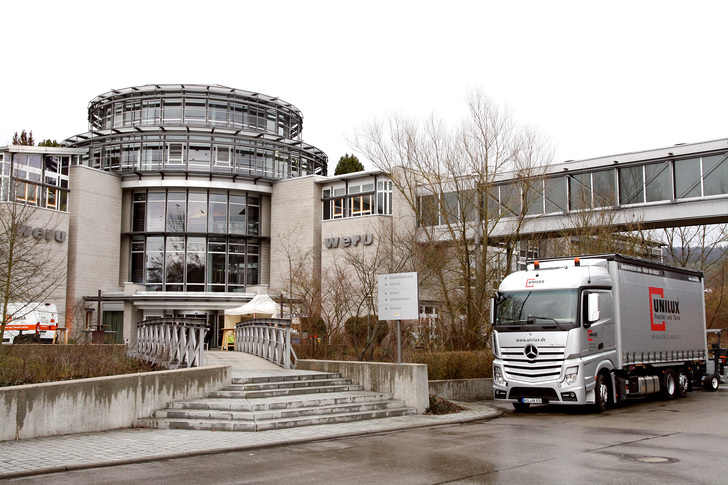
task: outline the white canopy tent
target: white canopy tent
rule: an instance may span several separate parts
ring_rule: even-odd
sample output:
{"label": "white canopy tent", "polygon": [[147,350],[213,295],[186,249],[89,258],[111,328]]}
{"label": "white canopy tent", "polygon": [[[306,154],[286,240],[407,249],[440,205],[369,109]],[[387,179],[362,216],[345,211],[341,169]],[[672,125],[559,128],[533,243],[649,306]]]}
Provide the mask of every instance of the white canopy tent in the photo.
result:
{"label": "white canopy tent", "polygon": [[279,306],[269,295],[256,295],[251,301],[239,307],[225,310],[225,328],[234,328],[236,323],[246,318],[276,318],[279,313]]}

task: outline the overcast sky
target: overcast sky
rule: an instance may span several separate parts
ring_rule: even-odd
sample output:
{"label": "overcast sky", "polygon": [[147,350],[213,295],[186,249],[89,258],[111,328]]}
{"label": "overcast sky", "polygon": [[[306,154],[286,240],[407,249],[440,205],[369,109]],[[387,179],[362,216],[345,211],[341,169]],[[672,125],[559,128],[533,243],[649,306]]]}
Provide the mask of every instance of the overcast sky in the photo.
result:
{"label": "overcast sky", "polygon": [[299,108],[304,114],[303,140],[328,153],[330,173],[341,155],[353,152],[346,140],[363,122],[397,112],[422,118],[433,112],[455,122],[465,113],[464,98],[469,88],[479,88],[496,101],[510,106],[520,122],[535,125],[551,137],[557,149],[556,161],[576,160],[727,137],[728,96],[726,92],[728,2],[617,1],[607,2],[567,1],[341,1],[146,1],[101,2],[29,0],[2,4],[2,67],[0,82],[0,145],[10,144],[13,132],[32,129],[35,139],[63,139],[87,130],[87,104],[92,98],[115,88],[158,83],[218,84],[277,96]]}

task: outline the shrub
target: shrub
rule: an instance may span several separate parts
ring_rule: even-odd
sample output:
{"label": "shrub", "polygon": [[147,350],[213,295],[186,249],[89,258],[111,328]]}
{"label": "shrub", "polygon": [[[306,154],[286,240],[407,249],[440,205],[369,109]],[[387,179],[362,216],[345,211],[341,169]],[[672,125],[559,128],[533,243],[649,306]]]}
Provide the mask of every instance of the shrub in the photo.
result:
{"label": "shrub", "polygon": [[429,407],[425,410],[424,414],[429,415],[439,415],[456,413],[467,410],[465,407],[431,394],[429,397]]}
{"label": "shrub", "polygon": [[460,379],[492,377],[492,362],[493,358],[491,352],[487,350],[479,351],[461,351],[439,352],[411,352],[406,357],[406,362],[427,364],[428,370],[428,380]]}
{"label": "shrub", "polygon": [[0,386],[16,385],[125,374],[161,370],[161,367],[131,358],[126,355],[126,348],[122,345],[51,345],[29,344],[27,345],[3,345],[0,349]]}

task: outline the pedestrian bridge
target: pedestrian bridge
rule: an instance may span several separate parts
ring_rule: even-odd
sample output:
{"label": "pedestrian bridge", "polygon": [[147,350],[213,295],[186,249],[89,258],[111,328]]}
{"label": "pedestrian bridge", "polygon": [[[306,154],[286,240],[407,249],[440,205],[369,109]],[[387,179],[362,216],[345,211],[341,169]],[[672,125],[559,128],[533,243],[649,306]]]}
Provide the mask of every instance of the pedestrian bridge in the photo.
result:
{"label": "pedestrian bridge", "polygon": [[[637,223],[646,229],[728,222],[728,138],[693,144],[682,144],[671,147],[578,161],[570,161],[550,166],[535,177],[520,179],[513,173],[502,174],[488,190],[487,205],[488,220],[495,222],[490,235],[497,237],[512,234],[520,218],[524,222],[519,230],[523,235],[561,233],[584,222],[578,215],[591,211],[610,215],[601,219],[616,227]],[[460,188],[456,193],[443,195],[438,202],[433,194],[420,196],[421,207],[437,206],[439,210],[420,214],[424,225],[430,226],[477,218],[476,211],[467,208]]]}
{"label": "pedestrian bridge", "polygon": [[[176,317],[159,317],[145,320],[137,324],[137,344],[130,352],[131,355],[149,361],[161,364],[168,368],[193,367],[208,365],[204,348],[205,335],[208,330],[204,319]],[[245,320],[237,323],[235,329],[230,329],[234,336],[234,351],[246,353],[269,362],[271,366],[289,370],[294,368],[297,358],[291,343],[291,328],[289,319],[266,318]],[[214,358],[219,360],[219,355]]]}

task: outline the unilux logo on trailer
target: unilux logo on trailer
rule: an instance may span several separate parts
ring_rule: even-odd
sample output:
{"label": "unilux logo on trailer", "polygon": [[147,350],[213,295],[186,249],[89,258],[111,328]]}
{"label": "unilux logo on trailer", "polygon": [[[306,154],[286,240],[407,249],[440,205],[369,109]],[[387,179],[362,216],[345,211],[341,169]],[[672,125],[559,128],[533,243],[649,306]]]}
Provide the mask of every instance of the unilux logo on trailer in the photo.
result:
{"label": "unilux logo on trailer", "polygon": [[650,310],[651,326],[652,331],[666,331],[666,321],[669,320],[675,321],[680,319],[679,301],[666,299],[664,297],[664,288],[649,287]]}

